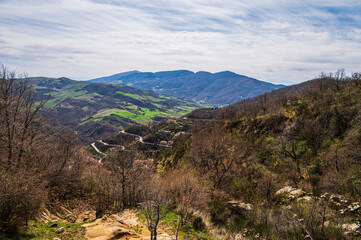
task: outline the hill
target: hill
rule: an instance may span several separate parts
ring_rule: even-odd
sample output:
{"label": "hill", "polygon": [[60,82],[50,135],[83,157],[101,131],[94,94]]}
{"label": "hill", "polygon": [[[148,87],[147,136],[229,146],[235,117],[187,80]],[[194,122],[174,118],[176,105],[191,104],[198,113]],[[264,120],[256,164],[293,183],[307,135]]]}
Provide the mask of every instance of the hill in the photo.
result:
{"label": "hill", "polygon": [[348,78],[324,77],[242,101],[221,109],[208,109],[198,110],[188,115],[195,119],[214,119],[214,124],[187,135],[180,141],[174,140],[173,147],[160,153],[157,158],[159,171],[172,176],[183,167],[187,171],[194,171],[193,175],[205,190],[209,192],[208,211],[213,223],[224,227],[230,232],[243,232],[247,229],[246,237],[252,239],[262,236],[268,239],[300,239],[308,234],[310,239],[355,239],[360,236],[360,226],[361,206],[359,200],[361,196],[361,147],[361,90],[361,79],[359,73]]}
{"label": "hill", "polygon": [[140,90],[129,86],[111,84],[107,83],[94,83],[83,81],[76,81],[65,78],[54,79],[50,78],[32,78],[31,81],[36,92],[43,98],[50,96],[50,98],[46,104],[44,112],[49,116],[60,121],[64,125],[69,127],[77,132],[80,137],[88,141],[106,136],[132,124],[145,124],[151,121],[155,121],[168,118],[178,117],[204,105],[158,94],[151,91]]}
{"label": "hill", "polygon": [[198,101],[215,106],[220,106],[233,103],[243,99],[254,97],[265,92],[284,87],[283,85],[276,85],[238,74],[228,71],[213,73],[202,71],[194,73],[195,72],[184,70],[177,70],[179,71],[149,72],[132,71],[89,80],[91,82],[101,82],[123,84],[146,90],[152,90],[160,94]]}

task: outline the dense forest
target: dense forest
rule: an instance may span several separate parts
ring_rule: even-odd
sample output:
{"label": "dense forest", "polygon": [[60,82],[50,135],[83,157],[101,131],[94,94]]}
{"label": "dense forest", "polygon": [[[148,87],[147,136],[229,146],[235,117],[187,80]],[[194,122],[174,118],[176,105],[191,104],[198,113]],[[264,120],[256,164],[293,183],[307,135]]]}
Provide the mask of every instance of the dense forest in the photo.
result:
{"label": "dense forest", "polygon": [[[357,73],[347,76],[342,69],[334,74],[321,74],[316,79],[297,85],[280,89],[218,109],[197,110],[178,121],[164,122],[149,126],[133,126],[127,132],[145,136],[153,142],[170,139],[162,138],[167,130],[173,135],[174,145],[150,152],[141,148],[139,142],[121,140],[125,147],[110,149],[102,159],[86,147],[79,145],[75,136],[68,130],[44,118],[40,112],[48,99],[40,99],[26,79],[1,66],[0,75],[0,142],[0,238],[27,239],[32,237],[23,232],[39,223],[44,212],[61,212],[63,208],[70,209],[74,214],[94,209],[97,220],[128,209],[137,209],[151,239],[158,239],[158,230],[166,231],[175,239],[356,239],[360,237],[361,211],[360,201],[361,192],[361,74]],[[76,214],[63,217],[68,223],[76,222]],[[63,235],[64,239],[84,239],[81,233],[74,238]],[[113,145],[119,144],[119,136],[112,136]],[[112,239],[128,239],[122,235]]]}

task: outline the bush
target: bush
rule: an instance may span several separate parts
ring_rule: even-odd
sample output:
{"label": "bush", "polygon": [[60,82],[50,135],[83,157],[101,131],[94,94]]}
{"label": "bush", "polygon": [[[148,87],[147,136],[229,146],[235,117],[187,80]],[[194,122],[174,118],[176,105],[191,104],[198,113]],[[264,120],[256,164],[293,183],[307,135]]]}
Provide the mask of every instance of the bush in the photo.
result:
{"label": "bush", "polygon": [[203,221],[201,217],[197,216],[193,218],[192,224],[193,228],[197,231],[204,231],[206,228],[206,226]]}
{"label": "bush", "polygon": [[29,220],[37,214],[39,210],[44,199],[44,193],[40,187],[40,183],[37,179],[33,177],[29,177],[22,172],[13,174],[6,173],[4,170],[0,174],[0,229],[2,229],[9,232],[14,230],[23,225],[24,223],[27,224]]}

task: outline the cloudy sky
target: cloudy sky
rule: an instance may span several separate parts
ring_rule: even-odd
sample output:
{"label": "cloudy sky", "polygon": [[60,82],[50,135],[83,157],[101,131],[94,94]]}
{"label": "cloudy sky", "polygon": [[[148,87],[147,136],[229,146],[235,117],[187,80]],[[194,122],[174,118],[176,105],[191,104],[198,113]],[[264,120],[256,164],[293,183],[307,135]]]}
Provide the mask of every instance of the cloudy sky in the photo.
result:
{"label": "cloudy sky", "polygon": [[322,72],[334,72],[340,68],[345,68],[348,73],[361,71],[361,0],[355,0],[212,0],[58,0],[0,0],[0,62],[13,70],[26,73],[30,76],[68,77],[75,79],[88,79],[132,70],[149,71],[157,71],[181,69],[216,72],[226,70],[276,83],[292,84],[312,78]]}

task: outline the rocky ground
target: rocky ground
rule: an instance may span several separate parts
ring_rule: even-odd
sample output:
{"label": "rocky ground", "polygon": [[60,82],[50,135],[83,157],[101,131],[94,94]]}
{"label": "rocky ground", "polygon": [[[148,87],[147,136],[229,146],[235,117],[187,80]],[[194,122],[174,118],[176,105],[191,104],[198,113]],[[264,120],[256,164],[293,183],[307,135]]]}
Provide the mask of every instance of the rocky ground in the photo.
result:
{"label": "rocky ground", "polygon": [[[53,214],[46,210],[42,213],[41,221],[47,222],[50,228],[53,228],[52,238],[45,238],[49,240],[51,239],[55,240],[60,239],[74,239],[74,235],[66,234],[72,231],[74,229],[64,227],[60,227],[62,223],[72,221],[81,226],[81,233],[76,234],[75,239],[102,240],[124,239],[129,240],[135,239],[139,240],[144,239],[150,239],[150,233],[144,223],[138,219],[136,210],[126,210],[117,214],[105,215],[101,218],[97,219],[95,217],[95,211],[86,211],[80,214],[75,218],[73,213],[67,209],[63,208],[65,216],[58,213],[57,214]],[[159,240],[174,239],[161,228],[159,228],[158,237]]]}

